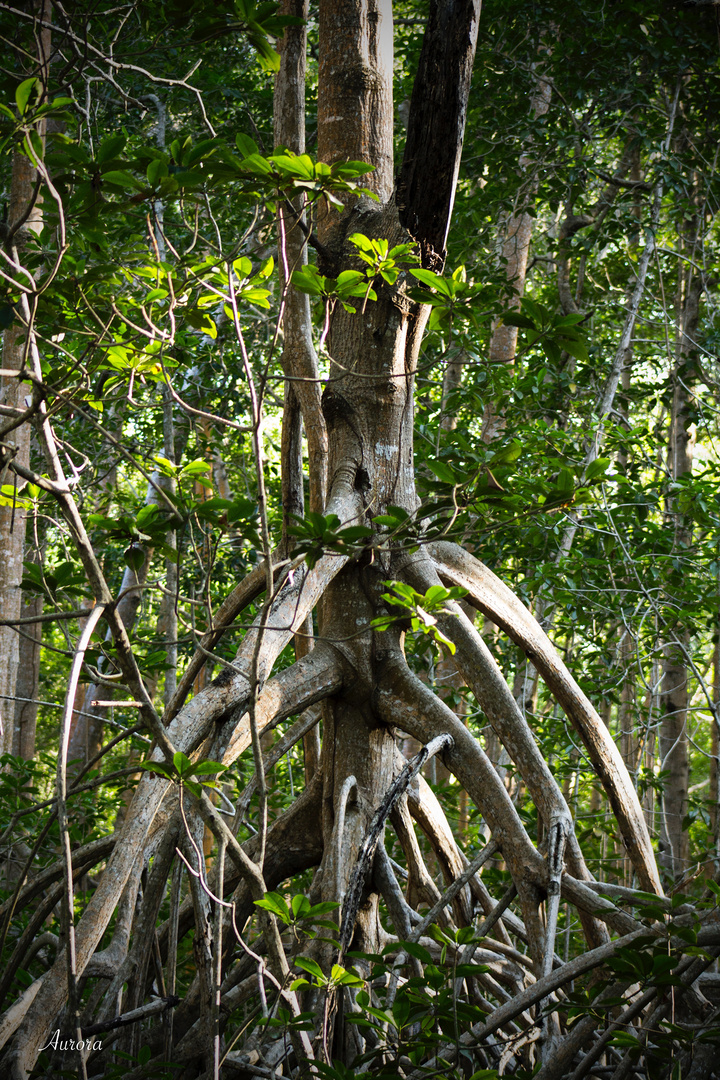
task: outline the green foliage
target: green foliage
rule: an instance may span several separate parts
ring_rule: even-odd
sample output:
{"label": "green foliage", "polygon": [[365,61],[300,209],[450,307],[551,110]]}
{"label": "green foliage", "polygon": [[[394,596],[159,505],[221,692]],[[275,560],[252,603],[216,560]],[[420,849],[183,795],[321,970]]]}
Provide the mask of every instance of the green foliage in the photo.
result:
{"label": "green foliage", "polygon": [[365,540],[372,535],[372,529],[360,525],[342,527],[339,518],[334,513],[326,516],[311,511],[303,518],[292,514],[295,524],[288,527],[288,534],[296,538],[296,542],[292,552],[293,557],[303,555],[308,566],[312,569],[325,552],[333,552],[340,555],[351,556],[359,550],[361,541]]}
{"label": "green foliage", "polygon": [[[420,594],[409,584],[399,581],[385,581],[390,590],[382,594],[382,599],[392,607],[401,607],[404,611],[403,619],[409,618],[411,631],[428,635],[439,645],[443,645],[454,655],[456,646],[437,627],[437,614],[452,614],[452,610],[447,608],[447,602],[460,599],[468,593],[466,589],[459,587],[446,588],[440,585],[431,586],[424,594]],[[373,628],[381,631],[387,629],[398,621],[398,616],[391,615],[376,617],[371,624]]]}
{"label": "green foliage", "polygon": [[[173,756],[172,764],[147,760],[141,762],[140,767],[146,771],[162,776],[186,788],[199,798],[202,788],[216,788],[218,784],[215,776],[223,771],[228,767],[221,763],[208,760],[201,760],[193,763],[181,752],[176,752]],[[198,782],[197,777],[206,777]]]}

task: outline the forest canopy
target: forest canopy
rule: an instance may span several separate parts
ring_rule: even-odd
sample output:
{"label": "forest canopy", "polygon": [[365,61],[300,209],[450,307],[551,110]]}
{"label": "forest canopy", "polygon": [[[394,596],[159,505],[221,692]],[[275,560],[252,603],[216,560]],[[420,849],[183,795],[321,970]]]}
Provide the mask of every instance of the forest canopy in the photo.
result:
{"label": "forest canopy", "polygon": [[717,2],[428,0],[79,2],[2,3],[0,290],[0,1071],[7,1077],[401,1077],[708,1080],[719,1075],[720,958],[720,560],[718,155],[720,146],[720,7]]}

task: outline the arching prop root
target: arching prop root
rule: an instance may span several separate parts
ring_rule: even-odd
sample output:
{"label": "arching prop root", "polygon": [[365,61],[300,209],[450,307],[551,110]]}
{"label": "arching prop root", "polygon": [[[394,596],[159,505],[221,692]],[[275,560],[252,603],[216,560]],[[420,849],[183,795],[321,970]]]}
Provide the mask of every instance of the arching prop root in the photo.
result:
{"label": "arching prop root", "polygon": [[539,624],[507,586],[480,562],[457,545],[445,542],[429,544],[429,552],[435,562],[440,580],[467,589],[469,601],[494,622],[522,649],[535,666],[573,724],[603,785],[620,828],[623,839],[642,888],[662,895],[662,887],[646,823],[638,797],[621,756],[605,725],[562,661]]}

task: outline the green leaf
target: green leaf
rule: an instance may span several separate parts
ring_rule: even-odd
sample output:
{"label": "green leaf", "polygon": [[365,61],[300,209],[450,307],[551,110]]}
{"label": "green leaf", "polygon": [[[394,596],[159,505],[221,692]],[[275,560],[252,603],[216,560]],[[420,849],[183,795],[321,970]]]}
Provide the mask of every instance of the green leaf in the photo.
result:
{"label": "green leaf", "polygon": [[331,969],[330,982],[336,985],[341,985],[364,986],[364,980],[359,977],[354,973],[337,964],[333,964]]}
{"label": "green leaf", "polygon": [[313,959],[306,957],[297,957],[295,961],[296,966],[313,975],[323,984],[327,982],[324,972],[318,963]]}
{"label": "green leaf", "polygon": [[286,902],[282,896],[275,892],[269,892],[260,900],[254,901],[255,905],[269,911],[282,919],[285,923],[289,924],[293,921],[291,913]]}
{"label": "green leaf", "polygon": [[164,159],[160,158],[155,158],[148,164],[146,172],[148,182],[152,187],[156,187],[160,180],[168,176],[168,166]]}
{"label": "green leaf", "polygon": [[196,776],[214,774],[225,770],[229,767],[216,761],[207,760],[192,766],[192,774]]}
{"label": "green leaf", "polygon": [[298,270],[293,271],[291,277],[291,281],[294,286],[301,291],[314,296],[321,296],[326,292],[327,280],[324,276],[320,275],[316,268],[311,264],[310,264]]}
{"label": "green leaf", "polygon": [[411,268],[410,273],[416,278],[424,284],[430,287],[435,288],[446,296],[450,296],[450,289],[447,283],[443,277],[429,270],[422,268]]}
{"label": "green leaf", "polygon": [[102,173],[102,182],[111,184],[124,188],[131,188],[137,190],[143,190],[143,185],[133,176],[129,172],[122,170],[110,170]]}
{"label": "green leaf", "polygon": [[575,480],[573,471],[568,468],[562,468],[559,473],[556,486],[558,491],[564,494],[570,495],[573,493]]}
{"label": "green leaf", "polygon": [[192,772],[192,764],[185,754],[178,750],[173,756],[173,762],[178,775],[181,778]]}
{"label": "green leaf", "polygon": [[137,572],[141,569],[145,562],[147,557],[147,552],[143,547],[133,542],[125,551],[123,556],[126,565],[134,571]]}
{"label": "green leaf", "polygon": [[512,464],[521,455],[522,447],[519,441],[515,440],[511,441],[493,453],[490,460],[494,466],[508,464]]}
{"label": "green leaf", "polygon": [[409,955],[425,963],[429,963],[433,960],[430,952],[424,947],[418,943],[408,942],[400,942],[399,944],[403,951]]}
{"label": "green leaf", "polygon": [[502,319],[502,323],[507,326],[529,329],[535,329],[534,322],[525,316],[513,311],[503,312]]}
{"label": "green leaf", "polygon": [[144,770],[155,773],[171,780],[176,777],[170,767],[164,763],[147,760],[139,763],[139,767]]}
{"label": "green leaf", "polygon": [[305,917],[309,913],[311,906],[309,900],[302,894],[294,895],[291,902],[292,913],[296,919]]}
{"label": "green leaf", "polygon": [[243,158],[247,158],[254,154],[258,154],[258,146],[250,137],[242,133],[237,133],[235,139],[236,145]]}
{"label": "green leaf", "polygon": [[126,136],[122,134],[116,134],[103,141],[98,150],[96,156],[96,160],[98,164],[102,164],[119,156],[122,152],[127,142]]}
{"label": "green leaf", "polygon": [[612,1038],[610,1041],[610,1045],[625,1047],[635,1047],[639,1045],[639,1042],[636,1036],[624,1031],[618,1031]]}
{"label": "green leaf", "polygon": [[434,473],[437,478],[446,483],[454,485],[458,485],[458,480],[455,474],[450,467],[443,462],[437,461],[427,461],[428,468]]}
{"label": "green leaf", "polygon": [[29,78],[21,83],[17,88],[15,94],[15,98],[18,110],[21,116],[25,115],[33,91],[39,84],[38,78]]}
{"label": "green leaf", "polygon": [[575,359],[582,362],[588,362],[590,358],[588,352],[585,342],[564,337],[558,337],[555,338],[557,345]]}
{"label": "green leaf", "polygon": [[609,458],[597,458],[595,461],[591,462],[586,471],[584,480],[589,481],[605,474],[611,463]]}

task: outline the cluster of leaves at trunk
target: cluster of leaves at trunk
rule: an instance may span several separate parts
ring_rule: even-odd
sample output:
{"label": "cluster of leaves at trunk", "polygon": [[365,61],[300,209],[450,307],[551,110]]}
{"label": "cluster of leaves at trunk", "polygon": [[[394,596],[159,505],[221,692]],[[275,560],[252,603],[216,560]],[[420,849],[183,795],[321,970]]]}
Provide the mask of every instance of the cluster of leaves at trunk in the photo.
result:
{"label": "cluster of leaves at trunk", "polygon": [[355,313],[357,308],[348,301],[354,297],[363,297],[363,307],[367,300],[377,300],[377,294],[368,282],[367,276],[359,271],[351,270],[342,271],[336,279],[321,274],[313,264],[308,264],[299,270],[293,271],[291,280],[293,285],[300,291],[331,305],[338,299],[348,313]]}
{"label": "cluster of leaves at trunk", "polygon": [[387,239],[372,239],[358,232],[347,238],[356,250],[357,257],[367,265],[365,271],[353,270],[342,271],[337,278],[323,276],[312,263],[293,272],[291,280],[296,288],[309,295],[323,300],[326,305],[332,305],[338,300],[349,313],[356,313],[356,308],[349,302],[350,298],[363,297],[362,312],[369,300],[377,301],[377,294],[373,286],[379,278],[390,286],[395,284],[403,265],[418,261],[414,251],[415,244],[407,243],[390,248]]}
{"label": "cluster of leaves at trunk", "polygon": [[[297,935],[302,933],[308,936],[315,936],[312,927],[320,926],[338,933],[339,928],[336,922],[322,917],[339,908],[339,903],[331,901],[312,904],[304,894],[293,895],[289,902],[278,892],[268,892],[262,899],[254,902],[256,906],[269,911],[283,921]],[[303,963],[297,965],[303,968]]]}
{"label": "cluster of leaves at trunk", "polygon": [[303,517],[293,514],[296,524],[289,526],[288,533],[296,539],[296,544],[291,553],[293,557],[304,555],[308,566],[312,569],[326,551],[331,551],[339,555],[351,556],[363,545],[358,542],[366,540],[372,535],[372,529],[365,526],[351,526],[341,527],[340,519],[334,514],[324,515],[310,511]]}
{"label": "cluster of leaves at trunk", "polygon": [[389,580],[384,583],[390,591],[383,593],[382,598],[386,604],[404,609],[402,616],[386,615],[377,617],[370,623],[374,630],[384,631],[399,621],[409,618],[412,631],[430,636],[437,644],[446,646],[451,653],[455,653],[455,646],[437,627],[437,614],[453,614],[445,605],[450,601],[456,601],[467,595],[467,590],[461,587],[446,588],[440,585],[432,586],[422,595],[411,586],[403,582]]}
{"label": "cluster of leaves at trunk", "polygon": [[217,787],[217,781],[213,779],[203,779],[198,782],[196,777],[206,777],[213,776],[225,770],[227,766],[217,762],[208,760],[192,763],[182,752],[175,752],[172,764],[147,760],[140,762],[140,766],[143,770],[154,773],[179,784],[191,791],[194,795],[199,796],[203,787],[213,788]]}
{"label": "cluster of leaves at trunk", "polygon": [[409,296],[417,302],[430,305],[432,310],[428,323],[428,331],[434,331],[451,325],[459,319],[477,328],[481,322],[490,318],[490,312],[479,312],[475,310],[477,296],[482,287],[468,281],[465,266],[461,265],[448,277],[423,268],[411,268],[410,273],[427,288],[423,289],[410,289]]}

